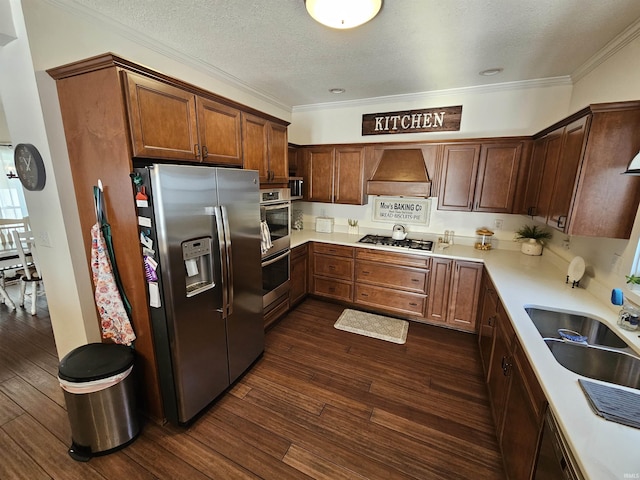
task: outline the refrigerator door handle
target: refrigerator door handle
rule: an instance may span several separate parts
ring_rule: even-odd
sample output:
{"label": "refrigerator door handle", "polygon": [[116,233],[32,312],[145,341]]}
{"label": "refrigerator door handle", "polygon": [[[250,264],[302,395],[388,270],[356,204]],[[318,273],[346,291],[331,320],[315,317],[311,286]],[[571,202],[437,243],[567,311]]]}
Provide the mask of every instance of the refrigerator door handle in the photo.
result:
{"label": "refrigerator door handle", "polygon": [[227,248],[222,211],[220,206],[213,206],[213,215],[215,219],[219,249],[219,254],[221,274],[222,306],[219,310],[222,314],[223,319],[227,318],[228,304],[227,279],[228,275]]}
{"label": "refrigerator door handle", "polygon": [[221,209],[224,229],[225,244],[226,246],[227,277],[226,279],[228,296],[227,309],[227,314],[230,315],[233,313],[234,296],[233,267],[233,257],[231,237],[231,231],[229,226],[227,208],[223,205],[219,208]]}

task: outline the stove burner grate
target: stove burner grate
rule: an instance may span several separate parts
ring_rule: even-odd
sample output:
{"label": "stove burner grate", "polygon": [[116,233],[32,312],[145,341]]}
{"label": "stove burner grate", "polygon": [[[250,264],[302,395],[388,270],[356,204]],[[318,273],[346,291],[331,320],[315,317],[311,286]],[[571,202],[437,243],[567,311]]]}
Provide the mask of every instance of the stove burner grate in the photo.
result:
{"label": "stove burner grate", "polygon": [[433,251],[433,242],[428,240],[418,240],[412,239],[396,240],[389,236],[374,235],[370,234],[361,238],[358,242],[368,244],[390,246],[410,249],[428,251]]}

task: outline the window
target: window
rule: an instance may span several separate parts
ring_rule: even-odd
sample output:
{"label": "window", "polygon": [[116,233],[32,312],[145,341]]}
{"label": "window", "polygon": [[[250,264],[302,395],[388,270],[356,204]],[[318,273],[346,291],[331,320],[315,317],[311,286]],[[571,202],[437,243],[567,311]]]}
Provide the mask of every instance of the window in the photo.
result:
{"label": "window", "polygon": [[0,145],[0,218],[8,219],[15,218],[22,218],[28,216],[28,213],[21,183],[15,173],[15,169],[13,155],[13,147],[9,145]]}

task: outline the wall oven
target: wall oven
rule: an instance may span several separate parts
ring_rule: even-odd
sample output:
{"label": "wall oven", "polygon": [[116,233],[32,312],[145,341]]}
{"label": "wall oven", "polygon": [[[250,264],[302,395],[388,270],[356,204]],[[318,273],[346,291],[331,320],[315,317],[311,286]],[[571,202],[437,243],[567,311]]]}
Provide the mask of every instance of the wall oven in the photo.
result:
{"label": "wall oven", "polygon": [[262,258],[270,257],[277,253],[290,249],[290,239],[291,203],[289,189],[273,189],[260,191],[260,205],[261,221],[265,222],[270,240],[270,244],[267,248],[263,248]]}
{"label": "wall oven", "polygon": [[260,207],[262,227],[262,255],[263,311],[267,313],[285,300],[290,288],[290,256],[291,208],[290,193],[289,189],[271,189],[260,191]]}

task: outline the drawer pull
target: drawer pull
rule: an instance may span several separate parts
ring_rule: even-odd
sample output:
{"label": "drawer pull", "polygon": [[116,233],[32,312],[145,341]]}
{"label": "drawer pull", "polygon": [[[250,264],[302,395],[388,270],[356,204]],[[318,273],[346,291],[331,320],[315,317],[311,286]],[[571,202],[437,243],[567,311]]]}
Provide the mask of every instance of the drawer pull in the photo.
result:
{"label": "drawer pull", "polygon": [[415,278],[413,278],[412,277],[411,282],[418,283],[420,282],[420,280]]}
{"label": "drawer pull", "polygon": [[364,297],[368,297],[368,294],[364,293],[361,293],[361,296]]}
{"label": "drawer pull", "polygon": [[409,305],[414,307],[417,306],[417,303],[415,303],[411,302],[410,304],[409,302]]}
{"label": "drawer pull", "polygon": [[368,271],[362,271],[362,274],[364,275],[368,275],[371,273]]}
{"label": "drawer pull", "polygon": [[329,265],[329,269],[331,270],[335,270],[335,266],[333,265]]}
{"label": "drawer pull", "polygon": [[329,287],[328,291],[331,293],[335,293],[335,287]]}

